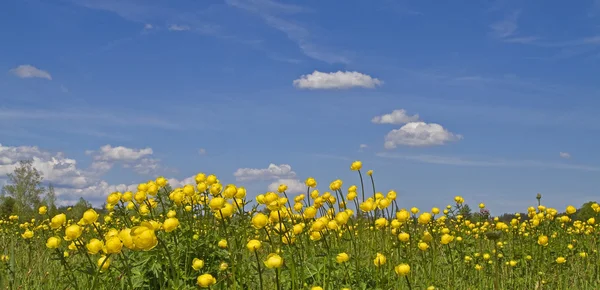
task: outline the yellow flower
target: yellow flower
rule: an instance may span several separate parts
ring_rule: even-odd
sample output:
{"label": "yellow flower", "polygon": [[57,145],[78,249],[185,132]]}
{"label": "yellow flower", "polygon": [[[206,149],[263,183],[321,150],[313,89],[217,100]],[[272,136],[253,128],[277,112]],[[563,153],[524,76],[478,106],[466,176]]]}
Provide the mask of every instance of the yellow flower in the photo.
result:
{"label": "yellow flower", "polygon": [[480,210],[481,209],[485,208],[485,204],[484,203],[480,203],[479,206]]}
{"label": "yellow flower", "polygon": [[454,240],[454,237],[448,234],[443,234],[441,238],[441,244],[445,245],[448,244]]}
{"label": "yellow flower", "polygon": [[398,239],[403,242],[408,242],[410,240],[410,236],[409,234],[405,232],[400,232],[402,233],[398,234]]}
{"label": "yellow flower", "polygon": [[278,192],[281,193],[285,192],[288,188],[289,187],[285,184],[280,184],[278,188]]}
{"label": "yellow flower", "polygon": [[566,262],[566,259],[563,257],[560,257],[556,258],[556,263],[558,264],[562,264]]}
{"label": "yellow flower", "polygon": [[158,244],[158,240],[155,234],[153,225],[147,222],[143,222],[140,226],[133,227],[130,231],[131,236],[133,244],[133,249],[138,250],[143,250],[147,251],[152,249]]}
{"label": "yellow flower", "polygon": [[399,222],[406,222],[410,217],[410,213],[404,209],[402,209],[396,213],[396,217]]}
{"label": "yellow flower", "polygon": [[315,286],[311,287],[311,290],[323,290],[323,288],[319,286]]}
{"label": "yellow flower", "polygon": [[217,282],[215,278],[210,274],[204,274],[197,277],[197,284],[202,288],[208,288],[213,285]]}
{"label": "yellow flower", "polygon": [[25,230],[23,234],[20,235],[25,239],[30,239],[34,236],[34,232],[30,230]]}
{"label": "yellow flower", "polygon": [[397,274],[397,275],[401,276],[405,276],[409,274],[410,272],[410,266],[407,264],[403,264],[396,265],[394,269]]}
{"label": "yellow flower", "polygon": [[254,252],[260,248],[262,244],[259,240],[253,239],[254,240],[250,240],[247,244],[247,247],[249,251]]}
{"label": "yellow flower", "polygon": [[267,256],[267,260],[264,262],[267,268],[280,268],[283,264],[283,260],[278,254],[272,253]]}
{"label": "yellow flower", "polygon": [[412,207],[410,211],[411,211],[412,214],[417,214],[419,211],[419,209],[415,207]]}
{"label": "yellow flower", "polygon": [[95,254],[99,252],[104,246],[103,242],[99,240],[94,238],[95,239],[91,239],[86,246],[88,253],[93,254]]}
{"label": "yellow flower", "polygon": [[367,175],[372,176],[373,174],[373,170],[368,170],[367,173]]}
{"label": "yellow flower", "polygon": [[362,167],[362,162],[357,160],[358,161],[354,161],[351,165],[350,168],[352,171],[356,171],[361,169]]}
{"label": "yellow flower", "polygon": [[228,263],[224,262],[222,262],[219,266],[219,270],[223,271],[227,270],[228,266]]}
{"label": "yellow flower", "polygon": [[192,262],[192,268],[197,271],[203,268],[204,266],[204,261],[200,259],[196,258],[194,258]]}
{"label": "yellow flower", "polygon": [[429,247],[429,245],[428,244],[424,242],[420,242],[418,245],[418,248],[423,251],[426,251]]}
{"label": "yellow flower", "polygon": [[61,214],[56,215],[51,219],[51,223],[50,224],[52,229],[57,229],[65,224],[67,219],[65,214],[63,213]]}
{"label": "yellow flower", "polygon": [[71,241],[75,240],[81,236],[82,232],[82,228],[78,225],[74,224],[75,225],[71,225],[65,229],[65,236],[66,236],[65,240],[70,241]]}
{"label": "yellow flower", "polygon": [[61,242],[61,239],[57,237],[49,237],[46,243],[46,247],[50,249],[53,249],[58,248]]}
{"label": "yellow flower", "polygon": [[511,260],[510,262],[509,260],[509,265],[513,267],[515,267],[517,265],[517,261],[513,260]]}
{"label": "yellow flower", "polygon": [[108,238],[107,237],[105,244],[105,252],[109,254],[113,254],[120,253],[122,248],[123,244],[118,236],[112,236]]}
{"label": "yellow flower", "polygon": [[176,229],[179,225],[180,224],[178,219],[173,217],[166,219],[163,224],[163,228],[165,231],[166,232],[171,232]]}
{"label": "yellow flower", "polygon": [[574,206],[570,205],[566,207],[566,212],[568,215],[572,215],[572,214],[576,213],[577,209]]}
{"label": "yellow flower", "polygon": [[418,223],[424,225],[428,224],[431,220],[432,219],[432,215],[430,213],[426,212],[425,212],[419,216],[418,219]]}
{"label": "yellow flower", "polygon": [[224,198],[218,197],[214,197],[216,198],[211,199],[209,203],[209,207],[213,210],[217,210],[222,209],[225,205],[226,202]]}
{"label": "yellow flower", "polygon": [[386,262],[386,258],[383,254],[379,253],[377,253],[375,258],[373,262],[377,267],[384,265]]}
{"label": "yellow flower", "polygon": [[99,215],[96,213],[94,209],[89,209],[85,212],[84,213],[82,219],[83,224],[86,225],[95,223],[98,218]]}
{"label": "yellow flower", "polygon": [[47,210],[47,207],[45,206],[41,206],[40,208],[39,206],[38,212],[41,216],[42,215],[46,214]]}
{"label": "yellow flower", "polygon": [[593,225],[595,224],[595,219],[596,218],[592,217],[588,219],[587,222],[588,224]]}
{"label": "yellow flower", "polygon": [[347,253],[343,252],[337,255],[335,259],[336,259],[336,262],[340,264],[348,261],[350,257],[349,256]]}
{"label": "yellow flower", "polygon": [[99,267],[102,269],[99,271],[103,272],[109,268],[110,264],[110,259],[105,256],[101,256],[98,260],[97,263],[98,267]]}
{"label": "yellow flower", "polygon": [[225,239],[222,239],[218,242],[218,246],[223,249],[227,248],[227,241]]}
{"label": "yellow flower", "polygon": [[460,196],[455,196],[455,198],[454,199],[457,204],[461,204],[464,203],[464,198]]}
{"label": "yellow flower", "polygon": [[542,235],[538,237],[538,239],[537,243],[542,246],[544,246],[548,245],[548,241],[549,241],[548,237],[544,235]]}
{"label": "yellow flower", "polygon": [[317,183],[315,179],[311,177],[310,177],[306,179],[305,184],[307,187],[311,187],[313,188],[317,186]]}

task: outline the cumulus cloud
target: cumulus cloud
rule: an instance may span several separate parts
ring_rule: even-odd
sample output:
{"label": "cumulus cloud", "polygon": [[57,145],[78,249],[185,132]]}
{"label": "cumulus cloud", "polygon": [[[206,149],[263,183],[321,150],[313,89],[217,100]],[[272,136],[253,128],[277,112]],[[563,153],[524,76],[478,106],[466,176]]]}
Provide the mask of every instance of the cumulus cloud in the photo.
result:
{"label": "cumulus cloud", "polygon": [[559,155],[562,158],[568,159],[571,158],[571,154],[567,152],[560,152]]}
{"label": "cumulus cloud", "polygon": [[7,174],[12,173],[21,160],[32,160],[32,165],[42,173],[45,180],[59,186],[64,186],[80,188],[87,186],[93,182],[94,178],[91,174],[77,167],[77,161],[73,159],[67,158],[60,152],[55,154],[41,150],[35,146],[4,146],[0,144],[0,178],[5,178]]}
{"label": "cumulus cloud", "polygon": [[167,28],[171,31],[185,31],[190,30],[190,27],[186,25],[180,25],[172,24]]}
{"label": "cumulus cloud", "polygon": [[[138,160],[146,156],[153,154],[153,150],[150,148],[139,149],[129,148],[122,146],[113,147],[110,145],[103,145],[100,149],[96,154],[94,158],[95,160],[104,161],[133,161]],[[93,153],[93,151],[86,151],[89,153]]]}
{"label": "cumulus cloud", "polygon": [[152,24],[148,23],[144,25],[144,29],[146,30],[150,30],[154,28]]}
{"label": "cumulus cloud", "polygon": [[119,163],[123,164],[123,167],[131,169],[140,174],[153,174],[159,167],[159,160],[149,157],[153,154],[153,150],[149,147],[140,149],[124,147],[125,146],[118,146],[114,147],[110,145],[103,145],[98,151],[90,150],[86,151],[86,154],[92,155],[94,160],[91,166],[91,168],[101,172],[105,172],[111,169],[114,164]]}
{"label": "cumulus cloud", "polygon": [[269,183],[268,189],[269,191],[276,192],[281,184],[283,184],[287,185],[288,189],[287,188],[286,193],[296,194],[301,193],[305,193],[307,189],[306,185],[301,181],[297,179],[278,179],[277,181],[270,184]]}
{"label": "cumulus cloud", "polygon": [[234,175],[237,181],[252,181],[263,180],[282,179],[295,178],[296,174],[292,169],[290,165],[286,164],[276,165],[271,163],[267,168],[263,169],[245,168],[241,168],[237,169]]}
{"label": "cumulus cloud", "polygon": [[202,148],[201,147],[198,151],[198,154],[201,155],[205,155],[206,153],[206,149]]}
{"label": "cumulus cloud", "polygon": [[20,78],[41,78],[45,79],[52,80],[52,76],[48,72],[27,64],[28,65],[21,65],[15,68],[10,70],[9,72],[16,76]]}
{"label": "cumulus cloud", "polygon": [[419,121],[419,116],[420,115],[416,114],[412,116],[407,115],[407,111],[403,109],[399,109],[392,112],[393,113],[386,114],[372,118],[372,123],[379,124],[404,124]]}
{"label": "cumulus cloud", "polygon": [[390,131],[385,137],[385,141],[384,145],[386,149],[392,149],[400,145],[419,147],[439,145],[442,145],[448,142],[462,139],[462,136],[450,132],[438,124],[421,122],[410,122],[398,129]]}
{"label": "cumulus cloud", "polygon": [[302,75],[300,78],[293,81],[294,86],[301,89],[347,89],[355,87],[369,88],[373,88],[384,83],[376,78],[372,78],[371,76],[354,71],[354,72],[347,71],[343,72],[342,71],[327,73],[320,72],[315,70],[312,74]]}

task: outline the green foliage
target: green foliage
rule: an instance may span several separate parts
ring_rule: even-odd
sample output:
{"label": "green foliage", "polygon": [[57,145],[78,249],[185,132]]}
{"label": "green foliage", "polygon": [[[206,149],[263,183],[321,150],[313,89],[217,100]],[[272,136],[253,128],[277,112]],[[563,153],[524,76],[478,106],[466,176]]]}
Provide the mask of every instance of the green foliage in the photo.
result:
{"label": "green foliage", "polygon": [[597,203],[593,201],[589,201],[585,203],[577,210],[577,211],[574,216],[575,220],[587,221],[589,218],[598,216],[597,215],[597,214],[592,207],[592,204]]}
{"label": "green foliage", "polygon": [[2,196],[7,196],[12,197],[15,201],[13,209],[15,214],[27,214],[33,212],[41,203],[41,195],[45,193],[45,188],[41,186],[43,178],[41,172],[34,168],[32,160],[24,160],[19,162],[19,165],[15,168],[14,172],[7,175],[9,183],[2,188]]}

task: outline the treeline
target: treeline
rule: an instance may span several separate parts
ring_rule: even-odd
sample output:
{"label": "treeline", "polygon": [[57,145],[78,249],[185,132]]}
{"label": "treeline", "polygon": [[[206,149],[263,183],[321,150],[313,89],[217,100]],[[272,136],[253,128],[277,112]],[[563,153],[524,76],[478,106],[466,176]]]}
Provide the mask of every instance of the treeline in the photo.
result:
{"label": "treeline", "polygon": [[[11,215],[27,216],[31,216],[36,213],[39,207],[46,206],[49,214],[52,215],[69,211],[74,216],[81,216],[87,209],[92,208],[92,204],[81,197],[76,204],[68,206],[56,206],[57,199],[53,184],[43,185],[43,174],[33,166],[32,160],[22,160],[16,167],[12,173],[7,174],[8,182],[2,188],[0,195],[0,217],[5,218]],[[488,220],[491,214],[485,209],[481,209],[477,212],[473,212],[468,204],[463,204],[459,212],[464,218],[475,222]],[[590,201],[583,204],[571,218],[584,221],[596,216],[596,213],[592,207],[595,201]],[[508,223],[518,214],[513,213],[505,213],[498,216],[499,220]],[[527,213],[519,213],[523,221],[528,219]],[[106,211],[104,206],[95,210],[101,214]],[[559,213],[560,216],[565,213]]]}

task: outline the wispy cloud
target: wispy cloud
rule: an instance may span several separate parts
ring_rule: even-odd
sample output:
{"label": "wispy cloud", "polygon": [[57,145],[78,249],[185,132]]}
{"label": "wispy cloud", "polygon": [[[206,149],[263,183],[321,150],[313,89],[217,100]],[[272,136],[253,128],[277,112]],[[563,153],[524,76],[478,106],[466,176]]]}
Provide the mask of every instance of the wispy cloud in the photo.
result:
{"label": "wispy cloud", "polygon": [[153,117],[139,116],[131,115],[129,116],[99,111],[94,111],[87,109],[55,110],[25,110],[0,108],[0,120],[37,120],[60,121],[67,121],[71,122],[75,120],[84,121],[97,121],[106,124],[141,126],[155,127],[164,129],[175,130],[181,130],[180,125],[166,120]]}
{"label": "wispy cloud", "polygon": [[505,16],[505,18],[490,25],[491,31],[493,36],[505,42],[514,43],[530,43],[538,40],[538,37],[532,36],[518,36],[518,27],[519,29],[518,21],[521,14],[521,10],[517,10]]}
{"label": "wispy cloud", "polygon": [[46,71],[42,70],[31,65],[25,64],[27,65],[20,65],[17,67],[10,70],[9,72],[16,76],[20,78],[41,78],[49,80],[52,80],[51,74]]}
{"label": "wispy cloud", "polygon": [[289,39],[296,43],[306,56],[315,59],[329,63],[350,63],[349,58],[339,51],[334,51],[315,42],[310,31],[303,25],[290,19],[290,15],[311,11],[298,5],[285,4],[269,0],[225,0],[229,6],[241,9],[258,15],[264,20],[266,24],[286,34]]}
{"label": "wispy cloud", "polygon": [[425,163],[445,165],[484,167],[528,167],[554,169],[572,170],[593,171],[600,171],[600,167],[581,165],[549,162],[530,160],[518,160],[496,159],[480,159],[478,160],[455,156],[425,155],[409,155],[383,152],[381,153],[377,153],[376,156],[386,158],[410,160]]}
{"label": "wispy cloud", "polygon": [[187,25],[183,25],[171,24],[170,26],[169,24],[168,30],[173,31],[186,31],[190,30],[190,27]]}

